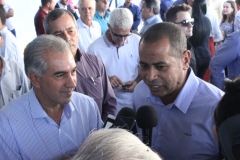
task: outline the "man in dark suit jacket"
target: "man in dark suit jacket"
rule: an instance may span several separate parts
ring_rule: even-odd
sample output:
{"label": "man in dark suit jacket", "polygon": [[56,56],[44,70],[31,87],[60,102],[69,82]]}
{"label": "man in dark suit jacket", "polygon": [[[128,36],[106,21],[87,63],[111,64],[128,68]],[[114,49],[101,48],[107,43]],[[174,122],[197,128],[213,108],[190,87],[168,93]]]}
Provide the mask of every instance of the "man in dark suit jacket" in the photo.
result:
{"label": "man in dark suit jacket", "polygon": [[65,9],[71,12],[74,16],[76,20],[79,18],[76,12],[77,11],[75,11],[73,6],[67,4],[68,0],[58,0],[60,1],[56,3],[55,8],[60,8]]}

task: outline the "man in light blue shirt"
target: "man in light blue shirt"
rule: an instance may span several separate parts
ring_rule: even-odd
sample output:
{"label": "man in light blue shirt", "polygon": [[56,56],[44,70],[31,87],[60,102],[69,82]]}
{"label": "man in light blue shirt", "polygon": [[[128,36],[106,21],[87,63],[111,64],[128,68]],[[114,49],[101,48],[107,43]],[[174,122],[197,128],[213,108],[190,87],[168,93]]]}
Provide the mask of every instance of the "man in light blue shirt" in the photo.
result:
{"label": "man in light blue shirt", "polygon": [[102,35],[108,30],[108,26],[107,24],[109,21],[110,16],[110,12],[107,11],[108,7],[108,0],[96,0],[96,11],[94,15],[93,20],[98,22],[100,24],[101,28],[101,35]]}
{"label": "man in light blue shirt", "polygon": [[160,1],[158,0],[152,0],[148,1],[143,1],[142,8],[141,6],[142,19],[144,22],[144,24],[140,32],[140,35],[143,35],[146,30],[155,24],[162,22],[162,21],[159,15],[160,9]]}
{"label": "man in light blue shirt", "polygon": [[76,85],[76,64],[68,43],[62,39],[51,35],[42,35],[29,43],[24,52],[25,71],[29,78],[33,87],[31,91],[17,99],[12,101],[0,111],[0,159],[37,159],[39,160],[66,159],[73,156],[81,145],[92,131],[101,128],[103,124],[99,112],[97,105],[93,99],[80,93],[73,92]]}
{"label": "man in light blue shirt", "polygon": [[[153,128],[152,137],[152,148],[158,152],[164,159],[175,160],[204,160],[202,159],[214,160],[218,159],[218,147],[213,135],[212,130],[214,124],[212,116],[219,100],[224,93],[214,86],[196,77],[195,75],[189,66],[190,60],[190,52],[187,48],[186,36],[176,24],[162,22],[153,26],[141,37],[139,48],[140,62],[140,73],[143,80],[135,87],[133,98],[134,107],[136,111],[143,105],[150,105],[156,108],[158,115],[158,125]],[[139,128],[139,133],[142,133]]]}
{"label": "man in light blue shirt", "polygon": [[[210,70],[211,74],[210,78],[210,82],[214,85],[223,90],[224,88],[224,81],[225,77],[227,77],[231,79],[235,77],[240,75],[240,32],[234,32],[227,37],[224,42],[219,49],[215,54],[210,63]],[[228,75],[227,76],[224,74],[224,70],[227,66],[227,71]]]}

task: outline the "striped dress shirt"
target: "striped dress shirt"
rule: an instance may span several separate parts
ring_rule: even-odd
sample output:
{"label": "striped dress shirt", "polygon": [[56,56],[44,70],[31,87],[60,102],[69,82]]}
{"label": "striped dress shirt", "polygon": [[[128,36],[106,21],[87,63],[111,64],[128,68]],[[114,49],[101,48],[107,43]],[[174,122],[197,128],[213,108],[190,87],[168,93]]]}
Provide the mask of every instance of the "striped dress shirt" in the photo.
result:
{"label": "striped dress shirt", "polygon": [[73,94],[70,102],[64,106],[60,125],[58,125],[46,114],[36,97],[33,89],[21,97],[9,103],[7,106],[0,110],[0,159],[4,160],[7,159],[16,160],[20,159],[27,160],[33,159],[38,160],[53,160],[64,159],[72,156],[76,153],[80,146],[92,131],[101,128],[103,124],[95,101],[91,98],[80,93],[73,92]]}

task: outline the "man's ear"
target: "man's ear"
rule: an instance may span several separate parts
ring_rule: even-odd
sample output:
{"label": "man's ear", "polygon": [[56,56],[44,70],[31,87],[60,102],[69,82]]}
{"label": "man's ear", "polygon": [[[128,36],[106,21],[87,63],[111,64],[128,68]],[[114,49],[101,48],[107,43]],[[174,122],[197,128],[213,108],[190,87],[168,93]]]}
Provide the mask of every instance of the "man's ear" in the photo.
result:
{"label": "man's ear", "polygon": [[30,71],[28,74],[28,78],[29,78],[32,85],[36,88],[40,88],[40,82],[39,84],[40,76],[36,75],[34,72]]}
{"label": "man's ear", "polygon": [[184,70],[188,70],[188,69],[190,66],[191,52],[189,50],[185,50],[187,51],[184,51],[182,61],[183,59],[183,66]]}

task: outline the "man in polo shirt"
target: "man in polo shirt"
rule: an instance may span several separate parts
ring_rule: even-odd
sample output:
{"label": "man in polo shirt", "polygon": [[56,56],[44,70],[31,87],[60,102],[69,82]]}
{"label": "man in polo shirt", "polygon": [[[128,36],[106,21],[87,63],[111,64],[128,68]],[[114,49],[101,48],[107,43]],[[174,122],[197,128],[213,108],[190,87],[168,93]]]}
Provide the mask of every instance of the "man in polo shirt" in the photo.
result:
{"label": "man in polo shirt", "polygon": [[49,12],[54,9],[55,4],[55,0],[41,0],[41,3],[42,5],[37,12],[34,18],[35,31],[36,31],[37,36],[42,35],[40,34],[44,34],[46,33],[44,29],[43,23],[44,19],[48,13]]}
{"label": "man in polo shirt", "polygon": [[96,21],[100,24],[101,28],[101,35],[102,35],[108,30],[108,26],[107,24],[109,20],[110,14],[111,13],[107,11],[108,7],[108,0],[96,0],[96,10],[93,20]]}
{"label": "man in polo shirt", "polygon": [[78,28],[79,39],[78,44],[80,50],[86,52],[89,45],[94,41],[101,36],[101,27],[98,22],[92,20],[93,17],[95,12],[96,4],[95,0],[79,0],[78,4],[79,8],[78,8],[80,16],[81,17],[77,20]]}
{"label": "man in polo shirt", "polygon": [[105,66],[108,77],[117,99],[117,112],[124,107],[132,107],[132,93],[137,83],[140,81],[138,71],[139,58],[138,51],[138,45],[140,37],[138,35],[130,33],[131,27],[133,23],[133,18],[132,14],[128,9],[124,8],[117,8],[112,11],[111,14],[108,26],[109,28],[104,35],[99,38],[90,45],[88,49],[88,53],[94,54],[101,58]]}

